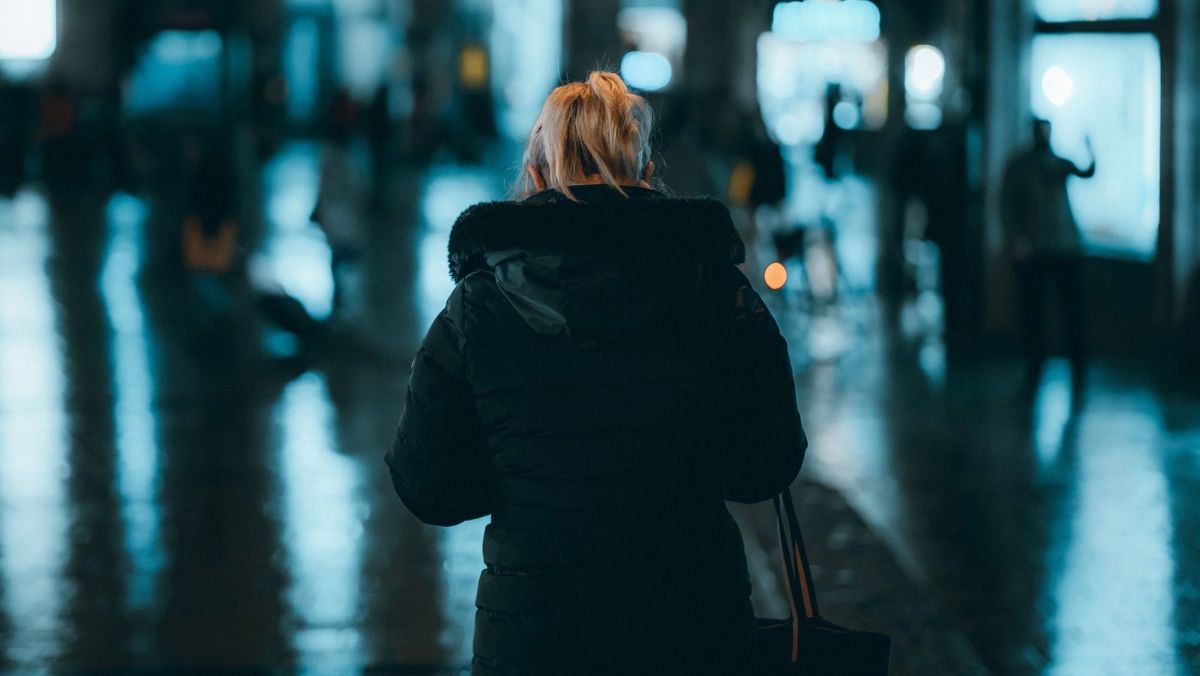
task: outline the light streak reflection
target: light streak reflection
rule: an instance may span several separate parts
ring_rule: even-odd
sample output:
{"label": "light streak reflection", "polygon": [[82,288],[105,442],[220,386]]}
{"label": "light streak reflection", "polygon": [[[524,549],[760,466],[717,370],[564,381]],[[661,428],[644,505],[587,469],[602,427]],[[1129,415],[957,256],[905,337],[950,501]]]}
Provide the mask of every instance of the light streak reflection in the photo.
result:
{"label": "light streak reflection", "polygon": [[3,608],[11,628],[7,658],[20,668],[44,668],[60,653],[64,640],[63,612],[69,589],[64,574],[70,525],[66,482],[70,472],[66,457],[69,420],[65,411],[64,352],[58,329],[58,313],[45,270],[50,250],[47,205],[41,196],[27,190],[11,201],[0,203],[0,582],[3,586]]}
{"label": "light streak reflection", "polygon": [[108,203],[107,218],[111,239],[100,281],[100,288],[113,333],[113,386],[117,443],[117,488],[120,496],[125,548],[130,560],[127,605],[132,612],[145,612],[154,607],[165,556],[160,540],[161,512],[159,497],[160,460],[154,404],[155,390],[152,373],[148,323],[136,282],[142,254],[141,235],[147,212],[144,202],[127,195],[117,195]]}
{"label": "light streak reflection", "polygon": [[361,631],[362,597],[363,530],[368,508],[362,497],[364,490],[360,464],[353,458],[339,454],[335,447],[334,414],[322,376],[311,372],[286,388],[276,419],[281,439],[277,468],[280,479],[284,550],[292,579],[286,598],[296,625],[293,634],[298,663],[325,673],[361,673],[361,665],[366,663],[365,648]]}
{"label": "light streak reflection", "polygon": [[1048,675],[1127,673],[1172,675],[1181,673],[1175,648],[1173,583],[1175,570],[1169,488],[1158,452],[1161,447],[1158,422],[1150,413],[1155,407],[1145,394],[1115,410],[1099,410],[1085,417],[1080,427],[1077,495],[1062,571],[1053,596],[1056,608],[1051,621],[1053,640]]}

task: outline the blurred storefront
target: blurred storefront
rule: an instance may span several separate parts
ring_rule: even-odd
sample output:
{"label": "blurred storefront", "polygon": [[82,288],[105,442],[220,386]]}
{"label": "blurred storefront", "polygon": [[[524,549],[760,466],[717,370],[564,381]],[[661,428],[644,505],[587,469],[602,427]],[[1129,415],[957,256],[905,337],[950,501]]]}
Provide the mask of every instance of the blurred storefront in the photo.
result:
{"label": "blurred storefront", "polygon": [[[1200,257],[1196,245],[1195,96],[1196,84],[1196,7],[1185,0],[1038,0],[1023,4],[995,3],[991,10],[989,92],[986,165],[988,180],[988,325],[993,333],[1004,334],[1011,330],[1009,294],[997,213],[1000,176],[1007,156],[1028,140],[1028,121],[1033,114],[1054,123],[1054,148],[1058,154],[1083,163],[1085,136],[1095,145],[1098,170],[1094,180],[1071,182],[1068,193],[1087,246],[1092,338],[1101,353],[1148,354],[1171,342],[1186,319],[1187,289]],[[1195,350],[1181,343],[1180,352]]]}

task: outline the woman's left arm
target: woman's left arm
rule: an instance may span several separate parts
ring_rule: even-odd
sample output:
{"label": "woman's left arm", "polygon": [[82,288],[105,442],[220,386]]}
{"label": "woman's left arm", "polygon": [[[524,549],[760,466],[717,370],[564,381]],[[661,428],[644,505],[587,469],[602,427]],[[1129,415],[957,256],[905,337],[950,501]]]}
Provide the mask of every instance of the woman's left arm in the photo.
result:
{"label": "woman's left arm", "polygon": [[491,514],[496,492],[495,472],[490,460],[487,437],[478,415],[472,390],[466,376],[461,319],[462,285],[452,295],[447,307],[435,320],[414,360],[408,386],[405,408],[394,447],[386,456],[395,490],[409,510],[422,521],[434,525],[449,526]]}

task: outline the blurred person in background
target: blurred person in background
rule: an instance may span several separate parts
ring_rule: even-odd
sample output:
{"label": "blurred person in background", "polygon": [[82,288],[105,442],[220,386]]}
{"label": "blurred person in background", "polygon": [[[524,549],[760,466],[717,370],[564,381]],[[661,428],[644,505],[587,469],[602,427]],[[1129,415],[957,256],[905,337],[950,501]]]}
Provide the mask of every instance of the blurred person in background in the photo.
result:
{"label": "blurred person in background", "polygon": [[1070,177],[1091,178],[1097,171],[1090,139],[1084,139],[1092,159],[1090,166],[1082,168],[1055,154],[1051,146],[1051,123],[1037,118],[1033,123],[1033,145],[1010,159],[1004,175],[1001,197],[1002,220],[1009,252],[1014,264],[1018,318],[1023,340],[1030,384],[1037,384],[1047,351],[1044,321],[1047,290],[1053,289],[1056,295],[1069,358],[1072,366],[1072,384],[1077,394],[1083,391],[1086,374],[1086,299],[1083,267],[1084,257],[1082,238],[1070,206],[1066,183]]}
{"label": "blurred person in background", "polygon": [[476,205],[460,216],[449,238],[450,273],[458,283],[415,358],[397,440],[387,458],[396,490],[410,510],[426,523],[445,526],[491,515],[483,542],[485,563],[478,590],[472,674],[722,675],[754,673],[756,631],[743,540],[724,502],[758,503],[786,491],[798,472],[806,450],[786,343],[770,313],[737,267],[745,252],[727,209],[715,199],[672,199],[654,188],[650,107],[613,73],[598,72],[552,91],[534,127],[525,152],[526,184],[521,200]]}
{"label": "blurred person in background", "polygon": [[754,258],[758,251],[758,242],[763,234],[762,230],[772,228],[762,218],[764,207],[774,218],[768,220],[778,229],[779,221],[783,221],[783,205],[787,197],[787,181],[786,164],[780,147],[772,140],[760,115],[746,115],[740,125],[743,135],[741,146],[743,157],[733,168],[727,193],[729,200],[734,205],[745,207],[747,214],[745,235],[751,270],[757,270],[761,267]]}
{"label": "blurred person in background", "polygon": [[185,269],[191,272],[222,274],[229,272],[234,265],[238,236],[237,210],[238,192],[234,154],[229,141],[214,133],[203,136],[197,134],[186,136],[183,143],[184,165],[184,191],[185,217],[182,233],[182,256]]}
{"label": "blurred person in background", "polygon": [[366,195],[365,178],[352,158],[349,145],[355,129],[357,114],[348,93],[343,91],[338,94],[331,109],[326,136],[321,152],[318,198],[311,218],[325,235],[330,247],[334,292],[331,322],[341,328],[353,327],[363,321],[365,316],[362,262],[366,233],[361,211],[363,199]]}

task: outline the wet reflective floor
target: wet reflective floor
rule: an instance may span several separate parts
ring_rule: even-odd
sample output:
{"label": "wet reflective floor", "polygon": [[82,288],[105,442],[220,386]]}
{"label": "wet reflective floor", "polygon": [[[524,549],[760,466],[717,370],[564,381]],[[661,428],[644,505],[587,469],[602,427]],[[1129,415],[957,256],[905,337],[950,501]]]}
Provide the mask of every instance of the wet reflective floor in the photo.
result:
{"label": "wet reflective floor", "polygon": [[[461,673],[468,662],[483,521],[443,530],[422,525],[395,499],[382,459],[400,415],[409,359],[451,287],[445,271],[445,238],[458,211],[474,202],[503,196],[503,175],[485,169],[445,167],[391,176],[382,205],[361,208],[373,240],[364,262],[367,317],[349,337],[299,353],[295,337],[262,320],[253,289],[283,290],[318,319],[329,315],[333,291],[329,247],[309,218],[317,196],[317,147],[296,143],[263,168],[246,222],[261,233],[244,282],[157,269],[158,233],[178,229],[178,206],[165,196],[133,196],[86,188],[30,188],[0,203],[0,672],[167,672],[182,668],[337,673]],[[811,451],[797,489],[827,615],[835,621],[894,634],[893,674],[1193,674],[1200,666],[1200,405],[1162,390],[1137,364],[1097,363],[1084,401],[1073,402],[1066,366],[1052,361],[1036,391],[1024,391],[1015,362],[947,363],[934,332],[923,326],[931,300],[907,306],[893,323],[860,298],[813,316],[773,297],[791,341]],[[760,507],[740,507],[761,615],[785,613],[775,573],[772,513]]]}

